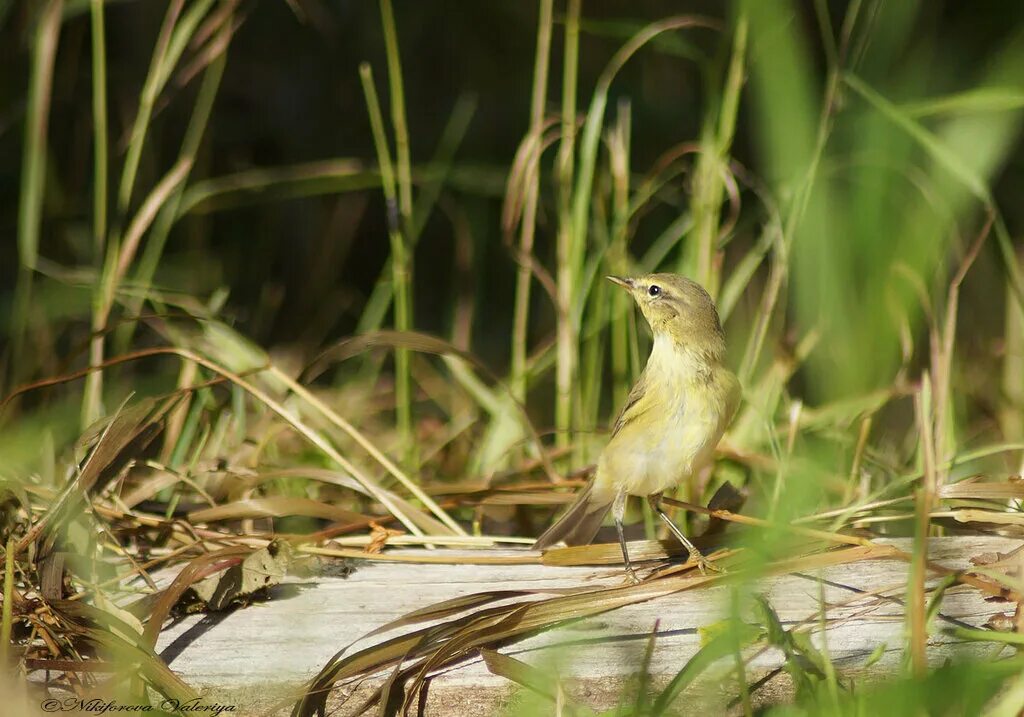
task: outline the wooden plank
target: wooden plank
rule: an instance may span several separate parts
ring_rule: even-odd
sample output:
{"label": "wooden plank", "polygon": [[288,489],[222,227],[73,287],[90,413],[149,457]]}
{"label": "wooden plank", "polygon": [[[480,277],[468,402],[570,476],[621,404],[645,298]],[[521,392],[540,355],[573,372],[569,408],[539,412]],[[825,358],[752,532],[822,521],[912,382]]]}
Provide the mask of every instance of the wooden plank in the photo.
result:
{"label": "wooden plank", "polygon": [[[186,683],[205,689],[211,700],[236,703],[243,712],[268,710],[275,701],[301,687],[341,648],[359,649],[414,628],[398,630],[364,641],[364,634],[409,612],[437,602],[482,591],[612,585],[622,583],[621,569],[588,567],[443,565],[367,563],[347,578],[324,578],[278,586],[271,601],[226,614],[190,616],[162,631],[157,650]],[[596,709],[614,706],[638,668],[655,622],[660,626],[650,666],[654,687],[665,684],[700,647],[700,629],[723,618],[731,588],[720,586],[681,593],[624,608],[522,640],[500,651],[565,676],[573,698]],[[873,560],[823,569],[828,630],[826,646],[837,667],[845,673],[862,674],[866,659],[880,644],[887,645],[872,673],[890,673],[902,663],[905,635],[903,600],[906,590],[907,564],[896,560]],[[487,714],[517,691],[508,681],[490,674],[477,656],[462,665],[446,670],[431,681],[425,714]],[[787,628],[820,615],[818,584],[811,576],[789,575],[762,580],[755,588],[770,601]],[[1021,545],[1019,540],[984,537],[932,538],[929,553],[938,564],[957,569],[967,568],[971,557],[984,553],[1009,552]],[[1012,612],[1014,605],[986,601],[976,589],[958,586],[947,592],[942,604],[942,619],[981,627],[994,614]],[[937,631],[929,640],[929,661],[934,665],[973,654],[977,646],[956,643]],[[751,680],[782,665],[781,654],[772,648],[754,658],[747,675]],[[722,708],[737,689],[732,681],[706,680],[702,688],[705,698],[720,700]],[[783,675],[758,693],[758,700],[770,700],[787,691]],[[328,706],[339,706],[347,690],[337,690]],[[889,540],[902,549],[912,548],[907,540]],[[857,591],[880,591],[887,597],[859,595]]]}

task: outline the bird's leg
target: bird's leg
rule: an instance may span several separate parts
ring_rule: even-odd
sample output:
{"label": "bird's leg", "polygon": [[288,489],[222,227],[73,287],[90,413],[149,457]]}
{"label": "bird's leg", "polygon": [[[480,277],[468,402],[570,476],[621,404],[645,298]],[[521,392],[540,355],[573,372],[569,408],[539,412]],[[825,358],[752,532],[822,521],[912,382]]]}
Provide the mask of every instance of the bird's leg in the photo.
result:
{"label": "bird's leg", "polygon": [[666,524],[670,530],[675,536],[688,550],[691,558],[695,560],[701,573],[705,574],[706,570],[710,569],[717,572],[724,572],[721,568],[708,561],[692,542],[687,538],[679,528],[664,511],[661,506],[661,493],[648,496],[648,500],[652,509]]}
{"label": "bird's leg", "polygon": [[627,545],[624,534],[623,523],[627,498],[627,493],[621,489],[617,494],[613,503],[612,511],[619,542],[623,557],[626,572],[630,581],[635,584],[639,583],[640,581],[633,568],[629,557]]}

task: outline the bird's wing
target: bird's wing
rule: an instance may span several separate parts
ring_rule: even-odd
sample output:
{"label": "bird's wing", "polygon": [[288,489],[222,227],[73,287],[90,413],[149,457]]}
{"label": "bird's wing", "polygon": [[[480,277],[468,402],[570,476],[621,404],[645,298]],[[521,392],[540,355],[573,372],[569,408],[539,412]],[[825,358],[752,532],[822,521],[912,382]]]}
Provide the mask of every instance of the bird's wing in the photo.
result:
{"label": "bird's wing", "polygon": [[738,410],[742,395],[741,387],[739,382],[735,375],[730,372],[725,372],[724,377],[726,383],[725,394],[725,409],[722,415],[722,430],[728,427]]}
{"label": "bird's wing", "polygon": [[650,409],[650,401],[642,401],[647,391],[647,371],[644,370],[632,388],[623,407],[620,411],[614,423],[611,435],[612,439],[624,427],[635,420]]}
{"label": "bird's wing", "polygon": [[[580,492],[572,506],[550,527],[538,539],[532,547],[537,550],[544,549],[560,541],[564,541],[568,545],[584,545],[592,541],[611,505],[611,501],[602,490],[594,491],[598,476],[596,472],[584,489]],[[642,401],[646,393],[646,369],[634,385],[617,417],[612,430],[612,439],[622,429],[650,409],[650,401]]]}
{"label": "bird's wing", "polygon": [[531,548],[535,550],[543,550],[562,540],[569,546],[589,544],[595,537],[611,505],[609,500],[593,499],[593,478],[579,494],[571,507],[540,536]]}

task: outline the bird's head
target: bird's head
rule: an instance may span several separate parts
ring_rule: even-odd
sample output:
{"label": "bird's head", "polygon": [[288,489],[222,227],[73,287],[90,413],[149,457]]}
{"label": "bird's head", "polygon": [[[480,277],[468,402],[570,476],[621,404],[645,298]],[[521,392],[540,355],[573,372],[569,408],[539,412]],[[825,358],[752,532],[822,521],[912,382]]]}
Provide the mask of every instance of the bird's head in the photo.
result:
{"label": "bird's head", "polygon": [[640,309],[655,335],[666,335],[682,346],[715,353],[720,358],[725,348],[724,337],[718,313],[711,297],[703,287],[682,275],[671,273],[655,273],[632,277],[607,276],[606,278],[629,292]]}

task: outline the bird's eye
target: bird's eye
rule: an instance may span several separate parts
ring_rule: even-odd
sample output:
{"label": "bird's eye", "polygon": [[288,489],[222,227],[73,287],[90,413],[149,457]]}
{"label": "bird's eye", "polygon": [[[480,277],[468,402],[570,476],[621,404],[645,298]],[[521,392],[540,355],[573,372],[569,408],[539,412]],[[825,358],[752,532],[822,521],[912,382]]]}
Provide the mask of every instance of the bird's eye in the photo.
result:
{"label": "bird's eye", "polygon": [[651,285],[648,290],[649,296],[655,297],[661,294],[661,288],[657,285]]}

